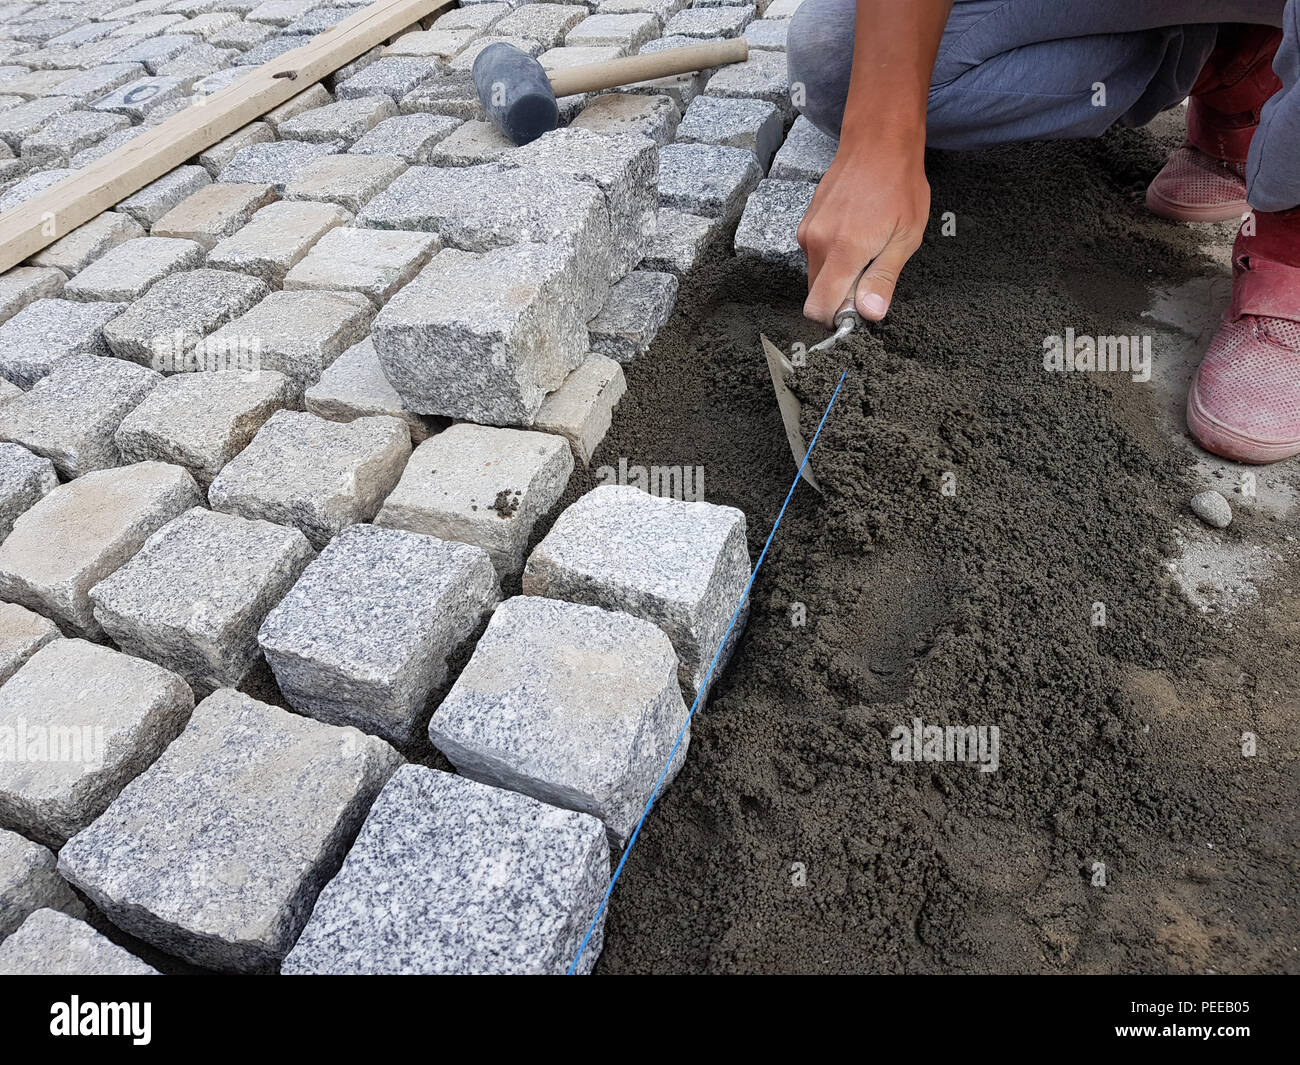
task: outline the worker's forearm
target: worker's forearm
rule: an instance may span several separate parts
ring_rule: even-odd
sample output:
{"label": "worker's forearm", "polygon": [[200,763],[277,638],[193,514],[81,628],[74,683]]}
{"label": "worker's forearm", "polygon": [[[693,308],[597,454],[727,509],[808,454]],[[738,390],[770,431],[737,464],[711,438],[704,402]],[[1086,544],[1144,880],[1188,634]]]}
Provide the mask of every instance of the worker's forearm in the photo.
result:
{"label": "worker's forearm", "polygon": [[938,49],[954,0],[857,0],[853,65],[841,133],[841,148],[879,150],[881,139],[913,140],[923,144],[928,93]]}

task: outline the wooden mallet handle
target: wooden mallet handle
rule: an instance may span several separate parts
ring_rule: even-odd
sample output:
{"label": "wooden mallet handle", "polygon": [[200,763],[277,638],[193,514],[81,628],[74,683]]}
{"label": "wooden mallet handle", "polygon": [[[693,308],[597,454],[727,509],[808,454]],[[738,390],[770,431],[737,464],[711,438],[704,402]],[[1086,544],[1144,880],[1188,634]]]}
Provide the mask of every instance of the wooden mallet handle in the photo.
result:
{"label": "wooden mallet handle", "polygon": [[743,37],[705,43],[588,64],[554,72],[548,76],[557,98],[601,90],[744,61],[748,56],[748,43]]}

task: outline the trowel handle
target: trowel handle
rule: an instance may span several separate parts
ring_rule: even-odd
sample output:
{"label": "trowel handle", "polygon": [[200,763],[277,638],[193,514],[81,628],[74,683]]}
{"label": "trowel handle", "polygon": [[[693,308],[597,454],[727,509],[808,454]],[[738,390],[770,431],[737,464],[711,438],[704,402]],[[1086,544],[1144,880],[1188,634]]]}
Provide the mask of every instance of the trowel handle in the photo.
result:
{"label": "trowel handle", "polygon": [[837,311],[833,319],[833,323],[837,331],[843,328],[847,325],[849,330],[857,329],[862,323],[862,319],[856,309],[856,292],[862,278],[869,268],[869,264],[863,268],[856,277],[849,291],[849,295],[843,302]]}
{"label": "trowel handle", "polygon": [[602,90],[649,80],[721,66],[746,60],[748,53],[748,42],[743,38],[733,38],[588,64],[554,72],[549,76],[556,97]]}

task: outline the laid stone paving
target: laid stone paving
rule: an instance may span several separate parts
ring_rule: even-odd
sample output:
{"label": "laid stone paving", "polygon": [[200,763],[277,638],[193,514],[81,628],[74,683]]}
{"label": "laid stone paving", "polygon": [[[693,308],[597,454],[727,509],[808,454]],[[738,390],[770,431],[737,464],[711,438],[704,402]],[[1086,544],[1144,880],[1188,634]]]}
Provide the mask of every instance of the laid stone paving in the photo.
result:
{"label": "laid stone paving", "polygon": [[24,742],[0,760],[0,826],[20,832],[51,847],[58,847],[100,815],[124,785],[146,768],[181,731],[194,705],[190,687],[177,675],[131,655],[79,639],[55,639],[38,649],[0,689],[0,719],[17,724]]}
{"label": "laid stone paving", "polygon": [[51,908],[42,908],[34,911],[17,930],[0,944],[0,975],[21,976],[59,975],[64,976],[107,976],[158,975],[158,971],[140,960],[76,917]]}
{"label": "laid stone paving", "polygon": [[[519,3],[470,1],[410,27],[58,239],[0,279],[0,735],[86,746],[70,761],[0,756],[0,973],[155,973],[79,918],[108,922],[184,963],[231,972],[565,972],[610,881],[610,851],[624,846],[667,763],[666,788],[689,754],[688,707],[703,702],[743,631],[750,561],[742,512],[606,484],[560,509],[574,465],[594,463],[628,384],[624,367],[647,356],[703,261],[730,253],[804,270],[794,230],[836,147],[792,108],[783,47],[798,0],[751,4],[680,0]],[[319,0],[106,0],[44,13],[26,2],[0,8],[0,212],[11,209],[360,9]],[[483,47],[502,39],[537,57],[547,70],[743,35],[752,49],[746,62],[559,100],[562,128],[517,148],[487,122],[468,72]],[[598,920],[578,971],[595,966],[603,933]]]}
{"label": "laid stone paving", "polygon": [[0,545],[0,599],[28,607],[51,619],[67,634],[97,637],[102,631],[92,614],[89,590],[134,555],[152,533],[182,512],[200,502],[200,490],[189,473],[179,467],[153,461],[88,474],[52,489],[15,520],[12,530]]}
{"label": "laid stone paving", "polygon": [[[572,962],[609,880],[609,847],[599,819],[423,766],[407,765],[398,770],[381,793],[337,876],[328,884],[282,971],[287,974],[374,973],[435,974],[563,974]],[[588,973],[600,951],[603,914],[578,972]]]}
{"label": "laid stone paving", "polygon": [[419,445],[411,455],[400,480],[388,496],[376,520],[379,524],[473,544],[485,550],[501,576],[516,575],[523,567],[525,547],[535,522],[550,511],[565,489],[575,463],[566,439],[547,433],[464,424],[454,425]]}
{"label": "laid stone paving", "polygon": [[314,553],[306,538],[293,528],[194,507],[156,531],[132,559],[89,590],[95,619],[118,647],[162,665],[184,677],[202,695],[222,686],[238,686],[260,661],[255,634],[264,616],[292,585]]}
{"label": "laid stone paving", "polygon": [[196,705],[187,727],[154,764],[125,788],[103,814],[61,848],[58,870],[121,928],[190,962],[228,971],[258,972],[272,969],[294,944],[322,886],[337,870],[351,840],[380,789],[402,758],[380,738],[301,717],[224,688]]}
{"label": "laid stone paving", "polygon": [[532,596],[509,599],[498,608],[470,660],[430,723],[430,738],[464,776],[601,818],[614,845],[625,845],[670,754],[672,758],[664,783],[669,783],[685,760],[688,742],[687,711],[677,680],[677,657],[667,636],[656,626],[623,613]]}
{"label": "laid stone paving", "polygon": [[4,939],[19,928],[31,913],[44,909],[58,910],[75,917],[84,917],[86,910],[69,885],[56,871],[56,857],[49,849],[9,830],[0,829],[0,941]]}
{"label": "laid stone paving", "polygon": [[261,625],[258,641],[288,702],[300,712],[333,724],[353,724],[399,745],[408,745],[426,718],[429,695],[446,687],[449,658],[478,633],[498,599],[498,579],[487,554],[481,549],[399,529],[355,524],[333,539]]}
{"label": "laid stone paving", "polygon": [[322,419],[311,413],[281,410],[272,415],[240,454],[225,466],[212,483],[207,496],[214,509],[252,519],[262,519],[299,529],[317,549],[348,525],[371,520],[397,484],[411,452],[410,430],[399,419],[383,416],[365,417],[344,423]]}

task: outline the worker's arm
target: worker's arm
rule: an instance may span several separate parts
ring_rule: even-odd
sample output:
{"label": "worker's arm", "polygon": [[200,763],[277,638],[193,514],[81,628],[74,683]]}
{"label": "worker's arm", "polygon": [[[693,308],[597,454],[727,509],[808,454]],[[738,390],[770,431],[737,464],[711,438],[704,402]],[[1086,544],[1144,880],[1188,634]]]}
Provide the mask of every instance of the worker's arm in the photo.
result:
{"label": "worker's arm", "polygon": [[925,122],[928,93],[938,49],[954,0],[857,0],[853,65],[837,155],[821,181],[797,234],[809,261],[809,293],[804,308],[807,317],[829,324],[864,266],[871,265],[856,289],[857,310],[867,320],[880,320],[886,313],[902,268],[920,244],[929,215],[930,192],[924,171]]}

